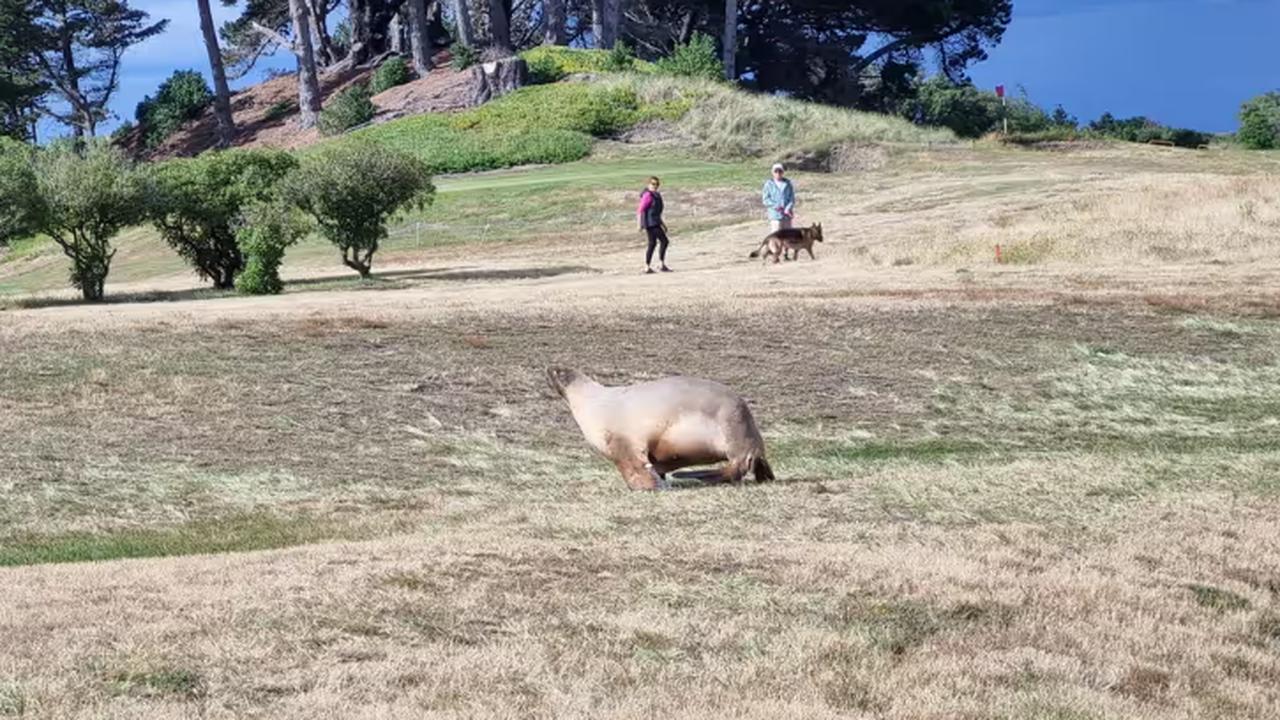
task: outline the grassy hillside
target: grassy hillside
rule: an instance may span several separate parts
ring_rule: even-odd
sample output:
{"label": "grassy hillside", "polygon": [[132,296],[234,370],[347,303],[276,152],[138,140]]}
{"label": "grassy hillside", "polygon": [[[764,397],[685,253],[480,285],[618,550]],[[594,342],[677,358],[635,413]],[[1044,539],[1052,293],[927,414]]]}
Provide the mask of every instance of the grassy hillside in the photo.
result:
{"label": "grassy hillside", "polygon": [[472,110],[454,114],[434,114],[402,119],[366,128],[332,141],[337,143],[367,141],[383,143],[418,156],[436,172],[464,172],[539,163],[565,163],[587,156],[596,140],[615,137],[643,123],[660,122],[672,137],[707,153],[709,159],[736,160],[840,143],[922,143],[955,141],[950,131],[916,126],[899,118],[747,93],[724,84],[639,73],[605,74],[595,81],[571,81],[527,87]]}

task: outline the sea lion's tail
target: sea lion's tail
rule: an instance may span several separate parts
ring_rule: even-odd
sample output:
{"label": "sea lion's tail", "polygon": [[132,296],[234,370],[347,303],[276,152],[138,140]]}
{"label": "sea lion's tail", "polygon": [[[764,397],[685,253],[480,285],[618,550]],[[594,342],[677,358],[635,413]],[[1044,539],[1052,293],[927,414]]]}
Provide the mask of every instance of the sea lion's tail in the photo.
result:
{"label": "sea lion's tail", "polygon": [[756,457],[753,461],[753,473],[757,482],[771,482],[777,480],[767,460],[763,457]]}

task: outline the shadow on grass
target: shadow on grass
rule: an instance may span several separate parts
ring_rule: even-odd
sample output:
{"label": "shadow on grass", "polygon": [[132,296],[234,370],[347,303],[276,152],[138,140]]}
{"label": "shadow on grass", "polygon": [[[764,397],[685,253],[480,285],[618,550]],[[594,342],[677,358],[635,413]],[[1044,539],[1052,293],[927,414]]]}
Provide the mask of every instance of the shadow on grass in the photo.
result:
{"label": "shadow on grass", "polygon": [[195,521],[172,527],[127,530],[101,534],[82,532],[47,535],[33,534],[0,539],[0,567],[8,567],[41,564],[101,561],[130,558],[142,558],[266,550],[307,544],[325,540],[358,539],[365,534],[352,527],[310,518],[279,518],[264,514],[247,514],[218,519]]}
{"label": "shadow on grass", "polygon": [[[368,279],[356,277],[330,277],[297,279],[285,282],[286,292],[345,290],[392,290],[410,288],[413,280],[434,280],[460,282],[538,279],[576,273],[599,274],[599,270],[586,266],[565,265],[539,267],[481,270],[466,266],[458,268],[422,269],[409,269],[381,272]],[[162,302],[175,302],[244,297],[232,290],[220,290],[209,288],[195,288],[186,290],[129,292],[110,294],[99,303],[89,303],[80,298],[66,297],[53,297],[0,299],[0,311],[18,309],[28,310],[60,307]]]}
{"label": "shadow on grass", "polygon": [[39,309],[78,306],[111,305],[133,303],[176,302],[213,299],[237,296],[235,292],[210,288],[194,288],[184,290],[131,292],[108,294],[102,301],[94,303],[87,302],[81,298],[69,297],[49,297],[0,299],[0,310],[15,309]]}

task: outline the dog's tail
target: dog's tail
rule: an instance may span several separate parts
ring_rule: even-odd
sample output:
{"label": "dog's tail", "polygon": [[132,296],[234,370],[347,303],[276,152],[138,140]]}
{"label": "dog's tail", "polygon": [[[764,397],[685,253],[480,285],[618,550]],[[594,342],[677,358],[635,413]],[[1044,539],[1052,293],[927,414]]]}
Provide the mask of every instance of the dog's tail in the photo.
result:
{"label": "dog's tail", "polygon": [[755,258],[759,257],[761,252],[768,244],[770,238],[766,238],[757,248],[757,249],[750,253],[748,257],[751,258]]}

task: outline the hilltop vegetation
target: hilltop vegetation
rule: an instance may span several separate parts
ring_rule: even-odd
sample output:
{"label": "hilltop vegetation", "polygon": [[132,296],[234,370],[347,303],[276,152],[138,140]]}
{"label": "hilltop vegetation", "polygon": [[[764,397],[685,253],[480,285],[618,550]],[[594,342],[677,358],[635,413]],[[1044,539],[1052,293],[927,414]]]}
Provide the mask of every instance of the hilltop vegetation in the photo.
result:
{"label": "hilltop vegetation", "polygon": [[[947,130],[916,126],[904,119],[743,92],[720,82],[645,74],[613,74],[594,81],[566,81],[524,88],[475,109],[449,115],[427,115],[388,122],[354,132],[348,138],[381,143],[417,156],[435,172],[449,173],[493,169],[533,163],[562,163],[584,158],[596,140],[616,137],[643,123],[660,123],[667,134],[725,161],[839,143],[894,142],[951,142],[955,137]],[[563,51],[555,54],[570,57],[577,54]]]}

